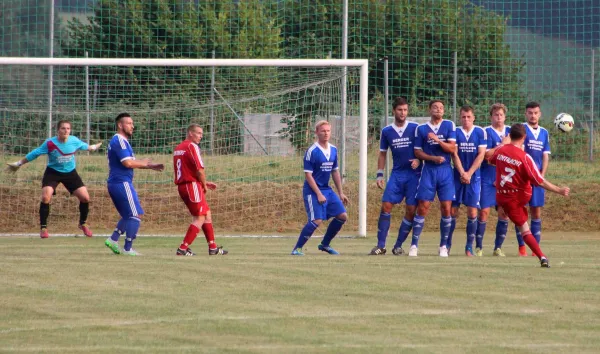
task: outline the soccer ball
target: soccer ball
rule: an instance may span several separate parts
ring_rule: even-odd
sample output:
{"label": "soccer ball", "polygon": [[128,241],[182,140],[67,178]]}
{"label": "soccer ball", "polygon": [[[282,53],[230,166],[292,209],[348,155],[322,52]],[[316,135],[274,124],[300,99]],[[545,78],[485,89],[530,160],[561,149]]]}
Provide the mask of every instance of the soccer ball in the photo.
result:
{"label": "soccer ball", "polygon": [[570,114],[566,113],[559,113],[554,120],[554,125],[555,123],[556,128],[563,132],[568,132],[572,130],[574,126],[574,120],[572,116]]}

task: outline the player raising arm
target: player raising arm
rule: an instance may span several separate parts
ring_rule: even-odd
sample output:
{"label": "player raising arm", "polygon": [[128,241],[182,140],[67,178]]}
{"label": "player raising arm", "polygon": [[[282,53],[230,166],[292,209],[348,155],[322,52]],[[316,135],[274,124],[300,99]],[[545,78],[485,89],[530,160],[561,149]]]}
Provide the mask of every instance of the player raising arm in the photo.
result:
{"label": "player raising arm", "polygon": [[513,124],[510,129],[510,135],[511,143],[485,152],[489,163],[496,166],[496,173],[497,203],[501,206],[512,222],[516,225],[522,236],[524,241],[540,260],[542,267],[549,267],[549,261],[542,251],[536,239],[532,234],[528,224],[528,213],[526,207],[531,198],[532,192],[532,184],[561,195],[568,196],[570,191],[569,187],[559,187],[544,179],[531,156],[522,150],[526,135],[526,127],[522,124]]}
{"label": "player raising arm", "polygon": [[71,134],[71,122],[67,120],[62,120],[57,123],[57,135],[44,141],[41,146],[29,153],[21,160],[8,164],[8,168],[13,172],[17,171],[20,167],[42,155],[48,155],[47,166],[42,179],[42,195],[39,209],[40,225],[40,238],[49,238],[47,223],[50,211],[50,202],[59,184],[63,184],[70,194],[78,198],[80,215],[79,222],[79,227],[87,237],[92,237],[92,232],[86,223],[89,210],[89,194],[81,178],[77,172],[75,154],[79,150],[96,151],[102,144],[89,145]]}
{"label": "player raising arm", "polygon": [[[151,163],[149,159],[136,160],[134,153],[128,140],[132,137],[134,129],[133,121],[129,113],[120,113],[115,120],[117,132],[110,141],[107,152],[109,167],[109,176],[107,182],[107,186],[110,197],[121,218],[111,236],[105,241],[105,245],[116,254],[123,253],[129,255],[136,256],[140,254],[132,248],[132,244],[137,235],[141,221],[141,217],[144,213],[136,191],[133,185],[134,169],[149,169],[162,172],[164,165]],[[123,252],[119,249],[118,239],[125,232],[126,236]]]}
{"label": "player raising arm", "polygon": [[208,251],[209,255],[225,255],[229,251],[217,246],[214,240],[214,232],[212,223],[211,212],[206,200],[206,195],[207,189],[213,190],[217,188],[216,184],[206,181],[204,166],[198,145],[203,137],[203,129],[197,124],[190,124],[187,129],[187,138],[175,148],[173,158],[175,177],[174,182],[177,186],[178,192],[181,198],[187,207],[192,217],[192,222],[189,226],[182,243],[176,251],[176,255],[187,256],[193,256],[196,254],[188,247],[192,244],[201,228],[208,244]]}
{"label": "player raising arm", "polygon": [[381,210],[378,223],[377,246],[371,250],[370,255],[384,255],[386,251],[385,245],[390,225],[391,211],[394,204],[400,204],[405,197],[405,213],[398,232],[398,236],[392,251],[394,255],[405,255],[402,245],[411,231],[417,203],[415,197],[417,187],[421,169],[419,160],[415,158],[414,151],[415,131],[419,124],[413,122],[406,121],[409,107],[408,102],[402,97],[398,97],[393,103],[394,123],[383,128],[381,132],[380,149],[377,165],[378,169],[377,176],[377,186],[383,189],[384,184],[383,175],[388,147],[391,151],[393,160],[392,172],[382,197]]}
{"label": "player raising arm", "polygon": [[[348,203],[348,199],[343,192],[341,178],[338,167],[337,148],[329,143],[331,128],[329,122],[323,120],[316,123],[315,130],[318,140],[306,152],[304,156],[304,162],[305,182],[303,188],[303,198],[308,221],[301,231],[297,242],[291,254],[298,256],[303,256],[303,247],[322,222],[333,217],[318,249],[332,255],[339,255],[337,251],[329,245],[347,220],[347,214],[344,205]],[[332,177],[339,196],[335,194],[329,185],[329,178]]]}

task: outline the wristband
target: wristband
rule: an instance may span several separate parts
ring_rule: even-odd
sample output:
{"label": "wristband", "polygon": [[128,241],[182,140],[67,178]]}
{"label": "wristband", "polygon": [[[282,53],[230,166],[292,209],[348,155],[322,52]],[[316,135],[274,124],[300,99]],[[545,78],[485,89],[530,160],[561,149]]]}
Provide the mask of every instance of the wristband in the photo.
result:
{"label": "wristband", "polygon": [[380,169],[381,170],[377,170],[377,175],[376,175],[378,179],[381,178],[383,178],[384,170]]}

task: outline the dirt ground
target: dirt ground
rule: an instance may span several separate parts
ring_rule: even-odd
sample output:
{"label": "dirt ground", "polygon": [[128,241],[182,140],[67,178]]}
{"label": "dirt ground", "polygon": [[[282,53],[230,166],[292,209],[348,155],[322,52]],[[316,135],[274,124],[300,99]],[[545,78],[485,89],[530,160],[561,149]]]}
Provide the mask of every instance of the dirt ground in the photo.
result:
{"label": "dirt ground", "polygon": [[[297,233],[306,221],[306,217],[301,197],[302,183],[285,183],[259,182],[250,184],[236,183],[221,185],[218,190],[209,192],[208,201],[213,213],[214,224],[217,234],[261,234],[272,235]],[[566,198],[547,192],[546,206],[543,212],[543,229],[551,231],[600,231],[600,206],[596,200],[600,192],[600,183],[595,182],[571,181],[572,197]],[[145,212],[141,234],[183,234],[189,223],[190,218],[173,184],[150,185],[135,184]],[[0,184],[0,233],[24,233],[37,232],[39,228],[39,190],[33,184],[20,184],[14,185]],[[78,203],[61,185],[52,201],[49,229],[51,233],[77,233]],[[89,185],[91,198],[89,222],[96,233],[106,233],[113,229],[118,217],[106,190],[103,185]],[[377,188],[374,182],[368,182],[368,234],[372,236],[376,233],[382,191]],[[351,201],[348,206],[349,220],[342,233],[352,235],[358,227],[357,195],[358,183],[349,181],[344,188]],[[426,218],[426,231],[439,230],[439,206],[436,201],[432,206],[430,214]],[[392,231],[400,224],[403,212],[403,204],[392,211]],[[466,219],[463,211],[458,222],[457,229],[465,228]],[[494,213],[487,230],[495,229]]]}

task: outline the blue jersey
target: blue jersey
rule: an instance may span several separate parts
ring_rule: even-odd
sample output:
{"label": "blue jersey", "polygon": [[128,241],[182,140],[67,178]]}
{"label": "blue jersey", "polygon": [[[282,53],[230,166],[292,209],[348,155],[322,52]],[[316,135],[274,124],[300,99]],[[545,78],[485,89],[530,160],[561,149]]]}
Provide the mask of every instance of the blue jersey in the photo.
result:
{"label": "blue jersey", "polygon": [[[497,147],[498,145],[502,143],[503,138],[509,135],[510,131],[510,126],[505,126],[503,131],[495,130],[491,125],[485,128],[487,135],[487,151]],[[481,166],[481,173],[482,183],[489,184],[494,184],[496,177],[496,169],[494,165],[490,165],[485,159]]]}
{"label": "blue jersey", "polygon": [[[318,143],[314,143],[306,152],[304,156],[304,172],[312,173],[312,175],[319,189],[322,190],[331,189],[329,182],[332,170],[338,170],[337,152],[337,148],[329,143],[327,149],[323,149]],[[306,180],[303,187],[307,191],[312,191]]]}
{"label": "blue jersey", "polygon": [[415,132],[415,143],[414,148],[418,149],[431,156],[441,156],[445,158],[445,162],[439,165],[426,161],[425,160],[424,165],[437,167],[438,166],[443,166],[450,167],[451,154],[444,151],[440,145],[427,137],[430,132],[435,133],[442,142],[447,142],[456,141],[455,125],[452,121],[443,119],[438,125],[432,125],[431,122],[419,125]]}
{"label": "blue jersey", "polygon": [[[487,135],[484,129],[478,126],[473,126],[471,131],[466,131],[461,127],[456,130],[456,140],[458,156],[463,167],[464,171],[468,171],[472,166],[478,154],[478,151],[480,147],[487,148]],[[472,176],[476,178],[480,176],[480,169],[478,168]],[[455,168],[455,175],[458,175],[458,172]]]}
{"label": "blue jersey", "polygon": [[537,129],[533,128],[526,123],[524,123],[526,129],[525,148],[525,152],[531,156],[536,164],[536,165],[541,172],[542,168],[543,154],[549,154],[550,152],[549,134],[547,130],[539,125]]}
{"label": "blue jersey", "polygon": [[133,169],[125,167],[121,162],[130,159],[135,159],[135,156],[131,147],[127,139],[119,134],[115,134],[109,143],[107,153],[109,168],[109,175],[107,183],[113,183],[132,182],[133,180],[134,173]]}
{"label": "blue jersey", "polygon": [[397,127],[394,123],[383,128],[381,132],[380,145],[380,151],[387,151],[389,147],[392,153],[393,163],[393,171],[409,171],[417,173],[421,170],[419,169],[412,170],[411,161],[415,159],[414,150],[415,132],[418,126],[418,123],[406,121],[403,127]]}
{"label": "blue jersey", "polygon": [[26,155],[26,160],[31,161],[42,155],[47,154],[48,156],[47,166],[58,172],[65,173],[73,171],[76,167],[75,153],[79,150],[88,150],[88,144],[73,136],[68,136],[66,141],[64,143],[59,141],[58,137],[55,136],[44,141],[41,146],[35,149]]}

